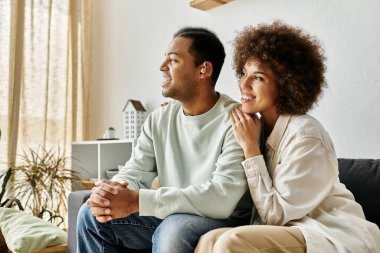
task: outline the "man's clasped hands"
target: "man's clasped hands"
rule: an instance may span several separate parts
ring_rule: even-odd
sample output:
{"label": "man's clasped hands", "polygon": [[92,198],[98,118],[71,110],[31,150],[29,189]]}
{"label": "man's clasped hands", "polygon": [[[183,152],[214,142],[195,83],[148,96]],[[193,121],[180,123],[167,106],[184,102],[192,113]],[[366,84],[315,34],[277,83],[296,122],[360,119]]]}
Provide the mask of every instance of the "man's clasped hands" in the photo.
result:
{"label": "man's clasped hands", "polygon": [[139,192],[128,189],[128,182],[126,181],[118,182],[104,179],[100,181],[95,183],[95,187],[92,188],[90,197],[87,201],[87,203],[91,208],[92,213],[96,218],[98,222],[104,223],[116,218],[126,217],[131,214],[139,211]]}

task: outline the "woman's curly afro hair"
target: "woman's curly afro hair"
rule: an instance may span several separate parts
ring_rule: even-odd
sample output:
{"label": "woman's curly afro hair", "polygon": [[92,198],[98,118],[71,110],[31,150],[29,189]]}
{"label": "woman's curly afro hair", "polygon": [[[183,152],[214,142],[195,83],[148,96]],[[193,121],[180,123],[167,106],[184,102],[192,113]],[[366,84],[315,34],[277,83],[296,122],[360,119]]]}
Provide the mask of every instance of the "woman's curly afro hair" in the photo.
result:
{"label": "woman's curly afro hair", "polygon": [[256,27],[249,26],[244,28],[237,36],[234,41],[234,46],[233,67],[238,78],[240,78],[243,72],[243,68],[247,61],[256,61],[269,67],[273,72],[275,76],[278,91],[277,104],[277,109],[279,114],[287,114],[294,115],[307,113],[317,101],[326,85],[324,76],[325,72],[325,57],[322,49],[317,39],[304,32],[298,28],[292,27],[279,21],[269,24],[261,24]]}

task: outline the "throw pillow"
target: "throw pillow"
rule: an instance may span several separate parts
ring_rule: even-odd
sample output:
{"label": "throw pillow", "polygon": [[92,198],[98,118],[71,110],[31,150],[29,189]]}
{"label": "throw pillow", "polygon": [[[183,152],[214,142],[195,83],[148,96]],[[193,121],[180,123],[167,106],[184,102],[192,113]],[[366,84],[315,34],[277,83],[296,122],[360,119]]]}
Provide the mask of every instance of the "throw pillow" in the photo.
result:
{"label": "throw pillow", "polygon": [[7,208],[0,207],[0,227],[6,242],[7,246],[12,252],[23,253],[28,253],[48,247],[67,243],[67,233],[56,226],[41,219],[33,216],[23,211]]}

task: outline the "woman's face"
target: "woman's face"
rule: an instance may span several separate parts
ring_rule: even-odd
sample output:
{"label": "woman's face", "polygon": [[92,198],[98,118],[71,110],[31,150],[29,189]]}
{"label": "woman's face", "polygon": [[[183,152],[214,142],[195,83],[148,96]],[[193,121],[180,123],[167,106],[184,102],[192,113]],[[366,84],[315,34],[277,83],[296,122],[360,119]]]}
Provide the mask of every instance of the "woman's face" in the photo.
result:
{"label": "woman's face", "polygon": [[264,118],[272,118],[278,115],[276,106],[277,90],[276,82],[274,74],[270,68],[262,64],[257,61],[247,61],[244,66],[242,75],[239,81],[239,86],[241,94],[242,111],[251,114],[256,113],[260,113]]}

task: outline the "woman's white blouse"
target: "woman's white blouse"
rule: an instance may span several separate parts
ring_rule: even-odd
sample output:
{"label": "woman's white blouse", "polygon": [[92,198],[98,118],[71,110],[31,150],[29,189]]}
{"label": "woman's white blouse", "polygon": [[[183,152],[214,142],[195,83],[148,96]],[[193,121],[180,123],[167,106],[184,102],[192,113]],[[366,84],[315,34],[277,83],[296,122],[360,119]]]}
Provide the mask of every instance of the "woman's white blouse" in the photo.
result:
{"label": "woman's white blouse", "polygon": [[253,217],[253,224],[296,226],[303,232],[307,246],[307,252],[327,252],[351,253],[380,252],[380,231],[376,224],[366,221],[362,208],[354,199],[352,193],[339,181],[337,159],[331,139],[321,124],[316,119],[309,115],[299,116],[280,116],[271,134],[265,144],[266,150],[265,161],[262,155],[250,158],[243,162],[251,195],[255,204],[256,211]]}

